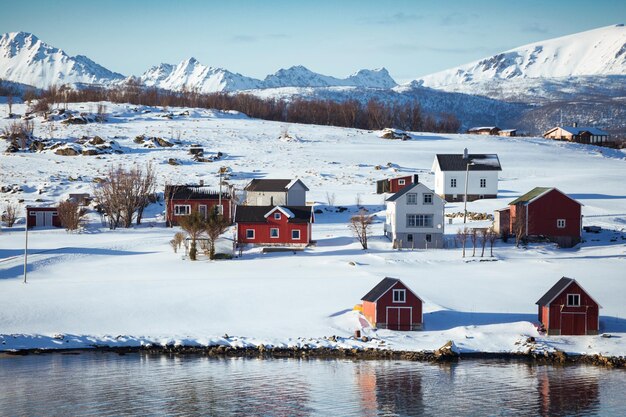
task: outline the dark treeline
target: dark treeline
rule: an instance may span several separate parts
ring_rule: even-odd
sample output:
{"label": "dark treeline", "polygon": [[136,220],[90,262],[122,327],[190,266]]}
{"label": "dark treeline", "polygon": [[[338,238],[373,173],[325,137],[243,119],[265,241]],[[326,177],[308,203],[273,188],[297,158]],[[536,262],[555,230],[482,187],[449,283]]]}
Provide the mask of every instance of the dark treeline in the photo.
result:
{"label": "dark treeline", "polygon": [[40,99],[50,104],[76,102],[101,101],[163,107],[191,107],[224,110],[236,110],[254,118],[286,122],[335,126],[375,130],[391,127],[404,130],[454,133],[460,129],[460,122],[453,114],[447,114],[437,119],[430,115],[423,113],[418,102],[396,103],[387,104],[371,98],[366,104],[355,100],[338,101],[314,99],[309,100],[299,98],[291,101],[272,99],[263,99],[250,94],[236,94],[220,93],[202,94],[192,91],[174,92],[144,87],[137,83],[130,82],[121,87],[111,88],[88,88],[76,90],[65,87],[53,87],[38,94],[32,91],[24,93],[24,100]]}

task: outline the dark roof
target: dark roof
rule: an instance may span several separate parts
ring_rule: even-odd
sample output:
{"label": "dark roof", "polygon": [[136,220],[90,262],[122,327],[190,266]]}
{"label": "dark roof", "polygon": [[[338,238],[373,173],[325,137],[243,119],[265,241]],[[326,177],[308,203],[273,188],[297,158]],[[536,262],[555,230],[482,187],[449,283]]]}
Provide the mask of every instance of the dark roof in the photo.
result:
{"label": "dark roof", "polygon": [[[469,166],[469,171],[491,171],[495,170],[500,171],[502,170],[497,154],[468,154],[468,160],[474,164]],[[439,166],[442,171],[466,171],[468,161],[463,158],[463,154],[437,154],[436,156]]]}
{"label": "dark roof", "polygon": [[[166,185],[164,194],[166,199],[181,200],[190,200],[219,199],[219,191],[212,190],[206,186],[194,185]],[[230,199],[230,194],[222,192],[222,199]]]}
{"label": "dark roof", "polygon": [[376,302],[380,297],[384,294],[395,284],[400,281],[399,279],[386,277],[370,291],[366,295],[362,297],[362,301]]}
{"label": "dark roof", "polygon": [[405,194],[412,190],[414,188],[421,183],[414,183],[407,186],[406,186],[385,200],[388,201],[395,201]]}
{"label": "dark roof", "polygon": [[557,283],[535,303],[542,306],[549,304],[553,300],[572,283],[575,281],[573,278],[562,277]]}
{"label": "dark roof", "polygon": [[[278,206],[273,206],[237,206],[235,213],[235,223],[266,223],[267,218],[264,216]],[[312,206],[280,206],[293,213],[294,217],[289,219],[289,223],[308,223],[311,221],[312,211]]]}
{"label": "dark roof", "polygon": [[553,188],[545,187],[535,187],[535,188],[525,194],[510,202],[509,205],[514,205],[520,203],[526,203],[552,189]]}
{"label": "dark roof", "polygon": [[300,182],[303,187],[308,191],[310,190],[300,180],[282,179],[253,179],[245,188],[246,191],[274,192],[287,191],[291,186],[297,182]]}

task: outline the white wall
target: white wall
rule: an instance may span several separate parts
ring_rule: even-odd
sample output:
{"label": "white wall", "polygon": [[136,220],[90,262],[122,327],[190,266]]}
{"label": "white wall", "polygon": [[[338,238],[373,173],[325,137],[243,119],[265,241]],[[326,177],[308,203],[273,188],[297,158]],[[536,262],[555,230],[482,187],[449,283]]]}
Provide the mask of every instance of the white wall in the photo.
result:
{"label": "white wall", "polygon": [[[462,196],[465,192],[465,185],[466,171],[435,171],[435,193],[442,195],[457,194]],[[468,194],[487,195],[496,195],[498,190],[498,181],[499,171],[469,171],[468,178]],[[486,188],[480,188],[480,178],[486,179]],[[456,188],[451,188],[451,179],[456,177]]]}
{"label": "white wall", "polygon": [[[387,212],[388,218],[386,221],[391,225],[394,233],[444,233],[444,209],[445,201],[439,197],[431,190],[423,184],[418,184],[415,188],[403,195],[396,202],[387,202]],[[433,214],[433,228],[421,227],[416,227],[406,228],[406,218],[407,214]],[[407,194],[417,193],[417,205],[412,205],[407,204]],[[433,204],[423,204],[423,193],[428,193],[433,194]],[[393,220],[389,219],[392,215]]]}

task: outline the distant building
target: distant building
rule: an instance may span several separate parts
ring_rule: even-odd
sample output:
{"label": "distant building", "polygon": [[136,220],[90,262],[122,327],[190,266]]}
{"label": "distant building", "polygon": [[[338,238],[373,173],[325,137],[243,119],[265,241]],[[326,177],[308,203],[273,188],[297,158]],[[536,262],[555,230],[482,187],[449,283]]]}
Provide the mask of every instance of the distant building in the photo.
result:
{"label": "distant building", "polygon": [[390,193],[395,193],[399,191],[406,186],[419,182],[418,179],[418,174],[381,180],[377,180],[377,194]]}
{"label": "distant building", "polygon": [[394,248],[413,248],[418,249],[443,247],[444,225],[444,215],[445,201],[424,184],[415,183],[404,188],[390,197],[386,201],[386,218],[384,228],[385,235],[392,241]]}
{"label": "distant building", "polygon": [[564,126],[552,128],[543,134],[543,137],[548,139],[563,140],[580,143],[591,144],[603,144],[609,142],[609,136],[608,132],[592,127],[578,127],[576,124],[571,127]]}
{"label": "distant building", "polygon": [[485,135],[498,135],[501,130],[499,127],[495,126],[488,126],[486,127],[473,127],[469,129],[468,128],[468,133],[472,134]]}
{"label": "distant building", "polygon": [[399,279],[386,277],[362,298],[362,310],[363,314],[373,327],[380,329],[399,330],[407,331],[416,330],[421,330],[423,327],[423,301]]}
{"label": "distant building", "polygon": [[467,197],[469,201],[486,198],[496,198],[498,190],[498,173],[502,170],[499,159],[497,154],[468,154],[466,148],[464,154],[437,154],[433,163],[432,170],[435,174],[435,193],[449,202],[463,201],[464,197],[466,176],[467,174]]}
{"label": "distant building", "polygon": [[311,226],[314,221],[314,215],[311,206],[236,206],[235,221],[237,228],[237,243],[267,246],[307,246],[311,241],[312,230]]}
{"label": "distant building", "polygon": [[548,335],[597,335],[599,331],[599,311],[601,307],[582,287],[575,279],[563,277],[535,303],[538,305],[538,318],[546,330]]}
{"label": "distant building", "polygon": [[191,212],[196,211],[200,212],[206,219],[213,209],[230,223],[233,221],[234,203],[231,194],[224,192],[220,195],[218,191],[211,190],[209,187],[202,185],[166,185],[164,194],[166,218],[166,226],[171,227],[178,224],[178,219],[183,216],[188,216]]}
{"label": "distant building", "polygon": [[517,129],[504,129],[498,132],[498,136],[510,137],[514,137],[517,136]]}
{"label": "distant building", "polygon": [[309,190],[301,180],[283,179],[254,179],[245,187],[246,195],[246,205],[253,206],[275,206],[279,205],[292,206],[306,206],[306,192]]}

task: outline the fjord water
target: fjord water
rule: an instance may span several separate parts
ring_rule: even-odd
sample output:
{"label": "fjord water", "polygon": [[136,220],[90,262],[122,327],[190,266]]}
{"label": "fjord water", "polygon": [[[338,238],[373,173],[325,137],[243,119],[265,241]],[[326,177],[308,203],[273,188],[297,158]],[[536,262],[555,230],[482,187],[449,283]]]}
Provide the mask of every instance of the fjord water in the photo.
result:
{"label": "fjord water", "polygon": [[159,416],[229,416],[472,416],[495,415],[528,416],[626,415],[626,371],[587,366],[548,366],[516,361],[468,360],[453,364],[434,364],[403,361],[367,360],[206,358],[198,356],[171,357],[166,355],[130,354],[121,356],[113,353],[86,352],[77,355],[51,354],[20,356],[0,356],[0,416],[118,416],[122,415]]}

